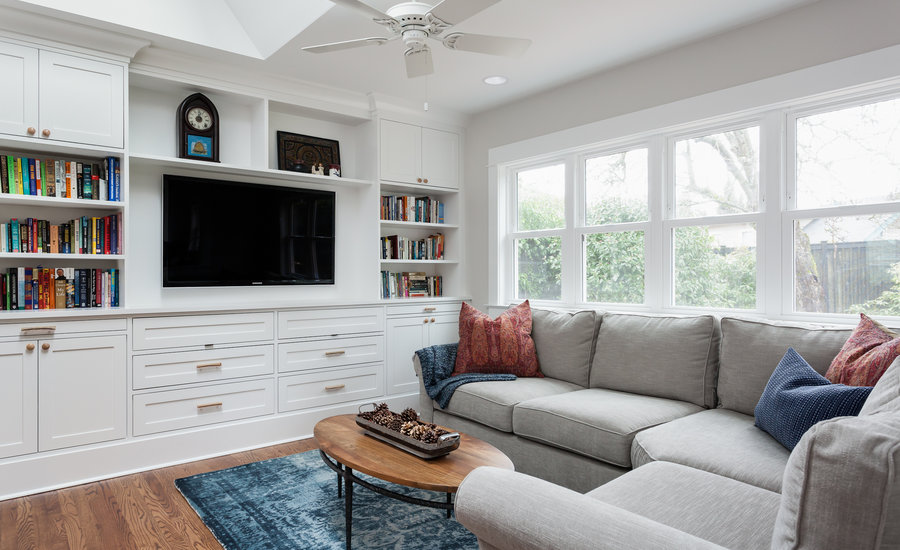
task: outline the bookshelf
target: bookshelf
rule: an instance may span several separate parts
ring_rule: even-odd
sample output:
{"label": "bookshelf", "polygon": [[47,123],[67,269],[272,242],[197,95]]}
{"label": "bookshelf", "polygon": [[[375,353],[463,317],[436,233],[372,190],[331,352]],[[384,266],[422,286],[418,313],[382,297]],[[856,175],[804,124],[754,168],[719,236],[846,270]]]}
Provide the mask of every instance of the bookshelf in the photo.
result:
{"label": "bookshelf", "polygon": [[[434,280],[439,280],[440,294],[428,296],[424,299],[459,295],[461,287],[460,254],[461,235],[460,224],[460,193],[458,188],[459,136],[450,132],[419,127],[390,120],[381,120],[380,146],[393,149],[380,154],[379,200],[381,205],[379,222],[380,244],[385,237],[396,236],[415,241],[440,233],[443,237],[443,257],[439,259],[396,259],[383,257],[383,250],[379,250],[380,286],[381,299],[396,301],[422,297],[418,296],[405,296],[410,276],[420,279],[423,275],[428,282],[429,294],[436,288]],[[442,203],[443,223],[437,223],[429,218],[424,221],[415,221],[417,211],[421,220],[427,203],[417,210],[414,200],[426,198]],[[430,156],[444,158],[443,166],[450,165],[452,169],[443,169],[440,176],[423,176],[423,159]],[[397,133],[410,133],[412,140],[419,140],[419,147],[409,147],[409,155],[421,158],[405,159],[403,151],[396,148],[396,141],[404,142],[403,137]],[[405,207],[398,199],[385,203],[384,197],[408,197]],[[429,135],[438,135],[441,139],[428,143],[420,140]],[[387,204],[396,207],[393,212],[384,213]],[[439,185],[424,184],[426,180],[439,183]],[[407,219],[384,219],[384,216]]]}

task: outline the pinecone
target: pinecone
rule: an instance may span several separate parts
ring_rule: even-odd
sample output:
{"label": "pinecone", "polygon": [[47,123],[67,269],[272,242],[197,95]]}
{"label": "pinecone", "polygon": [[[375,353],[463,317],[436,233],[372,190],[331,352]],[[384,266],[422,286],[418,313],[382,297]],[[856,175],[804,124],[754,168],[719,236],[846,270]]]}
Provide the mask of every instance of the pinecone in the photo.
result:
{"label": "pinecone", "polygon": [[425,433],[428,429],[428,427],[421,424],[416,424],[410,431],[409,436],[415,439],[420,440],[422,439]]}
{"label": "pinecone", "polygon": [[420,425],[414,421],[409,421],[401,424],[400,432],[404,434],[412,437],[411,433],[413,429]]}
{"label": "pinecone", "polygon": [[418,413],[414,409],[410,408],[405,408],[400,415],[403,421],[418,421]]}
{"label": "pinecone", "polygon": [[386,427],[393,431],[400,431],[403,423],[403,420],[399,417],[395,415],[390,421]]}
{"label": "pinecone", "polygon": [[433,444],[438,442],[439,437],[436,430],[429,427],[424,432],[421,439],[424,443]]}

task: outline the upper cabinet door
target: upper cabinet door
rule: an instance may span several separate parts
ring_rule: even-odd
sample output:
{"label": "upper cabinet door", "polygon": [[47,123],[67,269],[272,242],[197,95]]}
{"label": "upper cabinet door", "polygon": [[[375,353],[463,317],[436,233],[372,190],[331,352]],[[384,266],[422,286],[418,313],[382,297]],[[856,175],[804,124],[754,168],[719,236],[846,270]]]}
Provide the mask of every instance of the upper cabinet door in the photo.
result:
{"label": "upper cabinet door", "polygon": [[454,133],[427,128],[422,128],[422,169],[423,181],[429,185],[448,188],[459,188],[459,136]]}
{"label": "upper cabinet door", "polygon": [[40,51],[40,124],[38,136],[47,139],[119,148],[124,147],[124,66],[54,52]]}
{"label": "upper cabinet door", "polygon": [[28,128],[36,130],[39,123],[38,116],[38,49],[8,43],[0,42],[0,72],[3,76],[3,82],[0,86],[0,133],[29,137]]}
{"label": "upper cabinet door", "polygon": [[418,126],[386,120],[382,120],[380,124],[380,178],[384,180],[406,183],[422,183],[422,129]]}

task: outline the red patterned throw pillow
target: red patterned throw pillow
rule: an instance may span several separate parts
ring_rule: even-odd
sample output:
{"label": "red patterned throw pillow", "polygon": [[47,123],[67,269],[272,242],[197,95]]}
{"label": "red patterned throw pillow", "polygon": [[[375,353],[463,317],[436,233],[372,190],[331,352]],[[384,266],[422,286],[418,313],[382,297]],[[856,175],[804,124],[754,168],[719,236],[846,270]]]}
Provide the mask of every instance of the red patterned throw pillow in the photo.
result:
{"label": "red patterned throw pillow", "polygon": [[533,340],[531,336],[532,324],[532,314],[528,300],[523,303],[509,309],[493,320],[487,315],[466,303],[462,304],[459,320],[459,343],[453,376],[466,373],[496,373],[513,374],[520,377],[542,377]]}
{"label": "red patterned throw pillow", "polygon": [[900,336],[861,313],[860,322],[831,364],[825,375],[830,382],[853,386],[874,386],[885,371],[900,353]]}

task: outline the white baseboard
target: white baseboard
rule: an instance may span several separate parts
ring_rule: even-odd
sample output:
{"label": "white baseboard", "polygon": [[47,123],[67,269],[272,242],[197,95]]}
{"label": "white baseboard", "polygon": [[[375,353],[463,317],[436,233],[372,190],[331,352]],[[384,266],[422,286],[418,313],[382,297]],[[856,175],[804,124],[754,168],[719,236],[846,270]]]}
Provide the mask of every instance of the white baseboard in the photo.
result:
{"label": "white baseboard", "polygon": [[[101,444],[22,456],[0,461],[0,500],[4,500],[134,473],[312,437],[314,425],[320,420],[333,415],[356,413],[360,404],[372,401],[366,400],[341,405],[270,415],[239,421],[120,440]],[[394,410],[418,406],[417,394],[376,399],[385,402]]]}

